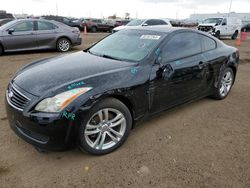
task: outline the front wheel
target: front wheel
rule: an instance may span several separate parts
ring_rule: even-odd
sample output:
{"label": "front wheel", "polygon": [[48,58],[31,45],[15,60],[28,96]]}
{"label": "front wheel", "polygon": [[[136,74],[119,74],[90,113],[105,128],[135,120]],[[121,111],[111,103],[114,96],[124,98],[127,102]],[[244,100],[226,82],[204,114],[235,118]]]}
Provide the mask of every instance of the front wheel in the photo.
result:
{"label": "front wheel", "polygon": [[3,53],[3,48],[0,43],[0,57]]}
{"label": "front wheel", "polygon": [[216,38],[220,39],[220,31],[216,31],[215,36]]}
{"label": "front wheel", "polygon": [[126,106],[121,102],[116,99],[110,98],[102,101],[96,105],[84,116],[79,128],[79,145],[80,149],[94,155],[100,155],[109,153],[113,151],[122,145],[127,138],[131,129],[132,125],[132,118],[130,112]]}
{"label": "front wheel", "polygon": [[218,84],[217,88],[215,88],[213,98],[220,100],[226,98],[230,91],[232,87],[234,80],[234,75],[233,71],[230,67],[226,67],[221,73],[219,77]]}
{"label": "front wheel", "polygon": [[232,36],[232,40],[233,40],[237,39],[238,35],[238,31],[235,31],[233,35]]}

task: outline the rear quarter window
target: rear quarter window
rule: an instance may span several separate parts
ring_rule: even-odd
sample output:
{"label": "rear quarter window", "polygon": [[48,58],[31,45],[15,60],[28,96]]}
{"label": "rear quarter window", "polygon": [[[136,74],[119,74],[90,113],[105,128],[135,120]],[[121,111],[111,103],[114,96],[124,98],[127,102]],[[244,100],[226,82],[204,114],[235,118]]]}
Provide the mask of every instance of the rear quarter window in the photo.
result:
{"label": "rear quarter window", "polygon": [[202,35],[201,36],[202,46],[202,50],[203,52],[212,50],[216,48],[217,46],[216,42],[212,39],[206,36]]}

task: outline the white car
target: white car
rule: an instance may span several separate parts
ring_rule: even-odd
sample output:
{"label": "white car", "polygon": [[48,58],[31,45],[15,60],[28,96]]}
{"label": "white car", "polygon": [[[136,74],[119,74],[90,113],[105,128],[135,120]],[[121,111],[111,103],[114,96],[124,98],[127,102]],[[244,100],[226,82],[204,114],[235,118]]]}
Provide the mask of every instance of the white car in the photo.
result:
{"label": "white car", "polygon": [[232,17],[228,16],[230,17],[209,18],[205,20],[204,21],[204,22],[198,25],[198,30],[208,32],[218,38],[223,37],[231,37],[233,40],[236,39],[239,34],[241,30],[242,23],[240,19],[236,17]]}
{"label": "white car", "polygon": [[169,20],[167,19],[135,19],[131,21],[126,25],[124,26],[120,26],[113,29],[113,32],[116,32],[123,29],[133,26],[133,27],[137,26],[139,27],[144,26],[148,26],[165,25],[171,27],[172,27],[172,26]]}

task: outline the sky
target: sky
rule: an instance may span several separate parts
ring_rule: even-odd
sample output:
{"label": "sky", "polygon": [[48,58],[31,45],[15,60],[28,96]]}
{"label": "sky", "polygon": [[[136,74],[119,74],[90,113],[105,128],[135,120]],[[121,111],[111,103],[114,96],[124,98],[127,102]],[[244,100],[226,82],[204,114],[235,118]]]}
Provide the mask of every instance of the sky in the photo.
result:
{"label": "sky", "polygon": [[[130,13],[130,18],[167,18],[182,19],[189,18],[190,14],[205,13],[227,13],[229,10],[231,0],[69,0],[0,0],[0,10],[5,10],[11,13],[18,14],[25,13],[38,16],[51,14],[65,16],[82,18],[80,17],[90,17],[101,18],[110,16],[116,14],[117,16],[124,17],[126,12]],[[250,13],[250,0],[232,0],[231,12],[246,13]]]}

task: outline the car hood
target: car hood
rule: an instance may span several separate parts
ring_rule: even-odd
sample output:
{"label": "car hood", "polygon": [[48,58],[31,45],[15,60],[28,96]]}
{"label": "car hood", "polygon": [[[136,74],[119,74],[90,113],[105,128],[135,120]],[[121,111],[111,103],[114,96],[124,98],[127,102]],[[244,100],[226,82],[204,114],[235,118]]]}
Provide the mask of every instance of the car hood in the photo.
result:
{"label": "car hood", "polygon": [[119,26],[113,29],[117,31],[130,27],[131,26]]}
{"label": "car hood", "polygon": [[203,24],[199,24],[199,26],[215,26],[217,24],[215,23],[201,23]]}
{"label": "car hood", "polygon": [[60,87],[68,83],[75,81],[83,80],[87,78],[93,77],[97,75],[110,73],[110,71],[117,71],[122,68],[131,66],[133,63],[126,62],[113,60],[100,57],[92,55],[88,53],[82,52],[79,52],[71,54],[52,58],[48,58],[43,60],[32,63],[20,70],[15,76],[13,82],[18,86],[24,90],[32,94],[37,96],[41,96],[45,92],[53,88]]}

